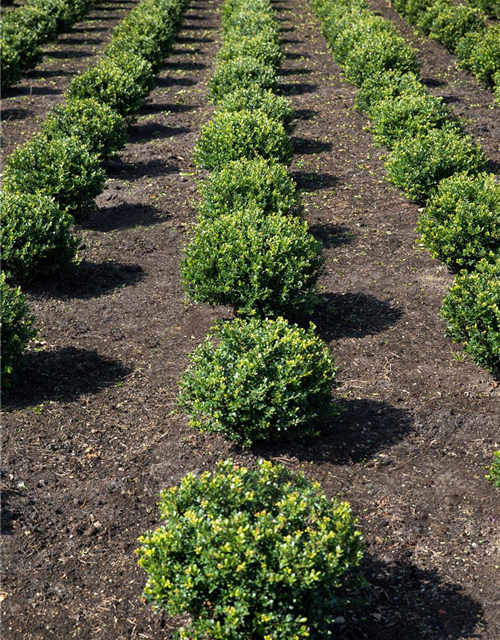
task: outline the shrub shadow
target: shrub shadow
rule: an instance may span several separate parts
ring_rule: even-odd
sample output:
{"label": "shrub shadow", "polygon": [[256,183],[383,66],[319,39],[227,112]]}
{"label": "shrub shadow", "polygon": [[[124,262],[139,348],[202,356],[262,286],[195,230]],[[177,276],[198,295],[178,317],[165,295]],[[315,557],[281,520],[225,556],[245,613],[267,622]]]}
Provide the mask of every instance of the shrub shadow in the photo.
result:
{"label": "shrub shadow", "polygon": [[293,136],[292,137],[292,141],[295,152],[301,154],[315,154],[332,150],[332,143],[311,139]]}
{"label": "shrub shadow", "polygon": [[95,263],[88,262],[84,260],[76,268],[50,276],[45,276],[41,282],[33,281],[25,286],[26,291],[45,297],[61,299],[83,299],[99,297],[117,288],[135,285],[144,278],[144,272],[140,266],[109,262]]}
{"label": "shrub shadow", "polygon": [[185,70],[201,70],[205,69],[208,65],[201,63],[197,62],[181,61],[167,61],[162,64],[162,70],[174,70],[178,69]]}
{"label": "shrub shadow", "polygon": [[308,226],[310,231],[326,248],[336,247],[351,243],[354,237],[354,235],[348,227],[330,224],[316,224]]}
{"label": "shrub shadow", "polygon": [[313,93],[317,88],[318,84],[308,83],[280,83],[279,87],[282,93],[289,96],[300,95],[307,93]]}
{"label": "shrub shadow", "polygon": [[5,122],[11,120],[21,120],[26,118],[32,116],[34,112],[27,109],[19,108],[11,108],[3,110],[2,115],[2,120]]}
{"label": "shrub shadow", "polygon": [[197,81],[190,78],[157,77],[155,80],[157,87],[161,87],[165,88],[175,86],[184,86],[188,87],[197,84]]}
{"label": "shrub shadow", "polygon": [[141,110],[141,115],[147,115],[166,112],[177,113],[189,112],[197,108],[196,106],[183,104],[163,103],[157,104],[153,103],[149,103],[144,106]]}
{"label": "shrub shadow", "polygon": [[204,38],[185,36],[180,36],[176,37],[176,39],[177,44],[184,43],[208,43],[213,42],[215,41],[211,38]]}
{"label": "shrub shadow", "polygon": [[68,51],[50,51],[45,54],[47,58],[66,59],[80,59],[88,57],[92,57],[93,53],[83,51],[72,50]]}
{"label": "shrub shadow", "polygon": [[24,86],[15,86],[4,90],[3,98],[12,97],[38,96],[47,95],[62,95],[62,89],[54,89],[46,86],[42,87],[37,87],[22,85]]}
{"label": "shrub shadow", "polygon": [[117,361],[100,355],[95,351],[68,347],[52,351],[28,352],[22,364],[18,368],[13,386],[3,392],[3,404],[5,409],[15,409],[37,405],[48,400],[71,401],[84,394],[96,393],[121,381],[133,371],[131,367],[127,367]]}
{"label": "shrub shadow", "polygon": [[145,140],[159,139],[168,138],[190,132],[192,130],[187,127],[171,127],[153,122],[148,122],[143,124],[136,124],[129,129],[129,138],[128,142],[135,143],[141,142]]}
{"label": "shrub shadow", "polygon": [[34,69],[28,74],[27,79],[44,79],[65,76],[71,76],[75,75],[79,72],[75,70],[74,71],[68,70],[62,70],[46,71],[38,69]]}
{"label": "shrub shadow", "polygon": [[477,624],[483,617],[483,608],[481,604],[466,594],[460,586],[444,581],[437,571],[430,569],[423,569],[403,560],[387,562],[366,554],[360,566],[369,583],[366,592],[366,602],[362,609],[362,616],[357,616],[357,620],[342,626],[337,632],[339,638],[365,638],[369,640],[445,640],[455,640],[466,638],[479,637],[475,632]]}
{"label": "shrub shadow", "polygon": [[400,320],[403,314],[399,308],[393,306],[389,300],[381,300],[369,294],[357,293],[346,293],[342,294],[325,293],[320,295],[320,301],[315,312],[313,319],[317,327],[318,332],[325,341],[337,340],[341,338],[361,338],[368,335],[374,335],[386,330]]}
{"label": "shrub shadow", "polygon": [[317,115],[319,113],[315,110],[313,109],[309,109],[303,108],[305,109],[298,109],[294,111],[294,114],[296,119],[305,120],[310,120],[314,119]]}
{"label": "shrub shadow", "polygon": [[127,181],[133,181],[138,180],[146,176],[150,177],[154,177],[176,173],[178,172],[177,167],[168,166],[162,159],[153,159],[146,162],[128,163],[120,159],[112,160],[107,160],[103,165],[109,178]]}
{"label": "shrub shadow", "polygon": [[91,45],[99,45],[105,41],[100,38],[86,38],[83,40],[78,38],[74,38],[68,37],[69,38],[60,39],[59,43],[66,45],[86,45],[84,46]]}
{"label": "shrub shadow", "polygon": [[308,69],[300,68],[298,69],[285,69],[281,71],[281,76],[290,76],[307,75],[312,73],[312,70]]}
{"label": "shrub shadow", "polygon": [[20,516],[19,512],[12,509],[11,510],[10,503],[18,497],[18,492],[6,489],[1,491],[0,506],[1,504],[0,517],[0,531],[1,535],[9,535],[13,533],[12,523]]}
{"label": "shrub shadow", "polygon": [[304,53],[287,52],[285,55],[286,58],[290,60],[310,59],[310,57],[308,54]]}
{"label": "shrub shadow", "polygon": [[299,171],[292,171],[291,174],[297,183],[298,187],[302,190],[309,191],[315,191],[335,187],[339,181],[335,176],[331,174]]}
{"label": "shrub shadow", "polygon": [[122,203],[117,205],[99,208],[89,219],[80,224],[82,228],[105,232],[114,230],[131,228],[137,226],[146,227],[155,225],[165,220],[170,216],[161,215],[152,205],[144,204]]}
{"label": "shrub shadow", "polygon": [[302,462],[328,463],[342,465],[363,462],[369,459],[405,438],[413,430],[413,421],[410,414],[387,403],[368,400],[335,400],[340,407],[341,415],[319,425],[320,434],[316,437],[281,442],[255,444],[251,450],[257,455],[271,459],[282,456],[295,458]]}

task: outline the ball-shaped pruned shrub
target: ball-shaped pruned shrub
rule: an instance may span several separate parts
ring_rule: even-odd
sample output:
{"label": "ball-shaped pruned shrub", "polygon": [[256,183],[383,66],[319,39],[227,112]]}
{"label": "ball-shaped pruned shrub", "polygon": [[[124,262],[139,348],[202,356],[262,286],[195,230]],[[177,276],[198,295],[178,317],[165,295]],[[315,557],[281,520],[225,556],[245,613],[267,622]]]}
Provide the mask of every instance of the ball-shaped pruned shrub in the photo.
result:
{"label": "ball-shaped pruned shrub", "polygon": [[477,263],[475,270],[468,272],[464,270],[457,275],[444,301],[441,313],[447,324],[447,334],[455,342],[463,342],[465,350],[476,364],[483,366],[497,375],[500,373],[500,260],[498,256],[493,262],[484,259]]}
{"label": "ball-shaped pruned shrub", "polygon": [[232,38],[249,37],[257,34],[268,41],[279,44],[279,24],[275,18],[267,13],[261,13],[254,11],[242,11],[236,12],[223,21],[224,33],[230,33]]}
{"label": "ball-shaped pruned shrub", "polygon": [[188,297],[200,303],[230,305],[240,314],[271,317],[281,315],[292,317],[311,313],[314,305],[317,301],[317,283],[324,262],[320,243],[309,233],[307,223],[301,219],[277,214],[265,216],[261,210],[253,208],[202,221],[197,226],[195,237],[188,246],[182,268],[182,273]]}
{"label": "ball-shaped pruned shrub", "polygon": [[432,252],[433,256],[442,259],[452,270],[465,269],[472,270],[481,258],[491,259],[500,254],[500,185],[495,176],[481,173],[475,176],[459,174],[442,181],[436,194],[429,200],[425,209],[420,217],[417,229],[422,235],[422,241]]}
{"label": "ball-shaped pruned shrub", "polygon": [[92,98],[70,100],[62,105],[55,107],[42,124],[42,131],[48,139],[74,136],[78,138],[86,145],[90,152],[99,154],[101,158],[108,158],[121,149],[125,144],[127,133],[125,119],[121,115],[106,104]]}
{"label": "ball-shaped pruned shrub", "polygon": [[74,137],[49,139],[41,133],[25,145],[19,148],[9,157],[4,174],[4,189],[8,192],[41,193],[53,198],[61,208],[76,217],[85,213],[93,206],[95,197],[102,192],[105,181],[105,173],[100,165],[98,155],[90,153],[87,147],[79,139]]}
{"label": "ball-shaped pruned shrub", "polygon": [[232,59],[220,63],[212,77],[210,84],[210,94],[213,101],[217,103],[224,99],[227,94],[237,89],[246,88],[255,86],[264,89],[276,89],[278,82],[278,75],[274,68],[257,59],[250,57],[241,57]]}
{"label": "ball-shaped pruned shrub", "polygon": [[[460,39],[472,32],[483,32],[486,26],[483,14],[476,9],[467,6],[447,4],[437,9],[430,22],[428,30],[430,36],[438,41],[450,51],[454,51]],[[432,7],[427,13],[432,15]]]}
{"label": "ball-shaped pruned shrub", "polygon": [[407,95],[415,97],[426,94],[425,88],[415,73],[402,73],[398,71],[385,71],[366,78],[357,93],[355,105],[357,110],[371,115],[373,111],[380,102],[391,99],[395,100],[396,98]]}
{"label": "ball-shaped pruned shrub", "polygon": [[376,142],[383,144],[391,148],[396,143],[406,138],[415,136],[434,128],[439,128],[451,120],[451,113],[442,98],[433,96],[427,93],[417,92],[416,94],[406,93],[398,97],[389,97],[379,102],[372,108],[371,115],[373,122],[372,133]]}
{"label": "ball-shaped pruned shrub", "polygon": [[416,55],[412,48],[408,46],[403,37],[381,33],[375,33],[371,38],[359,40],[349,52],[344,62],[344,71],[347,79],[357,86],[362,85],[365,80],[375,74],[388,70],[396,70],[402,73],[411,72],[418,75],[419,67]]}
{"label": "ball-shaped pruned shrub", "polygon": [[330,499],[323,493],[319,484],[280,465],[260,460],[255,470],[239,467],[230,460],[219,463],[213,473],[205,473],[198,477],[191,473],[185,476],[179,486],[163,491],[159,505],[164,525],[140,537],[139,563],[148,575],[144,596],[157,607],[165,608],[169,615],[190,614],[190,623],[180,631],[180,638],[192,640],[258,640],[298,640],[326,637],[334,619],[348,607],[355,589],[363,583],[358,569],[363,551],[361,534],[348,503]]}
{"label": "ball-shaped pruned shrub", "polygon": [[68,98],[94,98],[104,103],[122,115],[127,116],[132,114],[139,110],[153,85],[153,74],[151,64],[142,57],[125,52],[104,58],[93,67],[73,79],[68,90]]}
{"label": "ball-shaped pruned shrub", "polygon": [[42,194],[16,193],[3,193],[1,200],[3,223],[0,230],[2,257],[2,266],[8,277],[17,281],[30,279],[40,274],[51,273],[74,262],[78,244],[72,233],[73,218],[56,204],[53,199]]}
{"label": "ball-shaped pruned shrub", "polygon": [[6,282],[4,272],[0,275],[1,345],[1,369],[2,383],[8,387],[11,378],[22,358],[28,342],[36,336],[37,331],[33,325],[34,319],[30,312],[26,299],[19,288],[12,288]]}
{"label": "ball-shaped pruned shrub", "polygon": [[21,79],[23,70],[21,54],[14,40],[13,43],[10,39],[2,38],[0,50],[0,64],[2,72],[1,77],[1,84],[2,88],[7,88],[13,86]]}
{"label": "ball-shaped pruned shrub", "polygon": [[251,111],[258,110],[266,115],[270,118],[281,122],[287,131],[290,132],[292,128],[291,124],[294,118],[294,110],[289,100],[282,96],[278,96],[270,90],[264,90],[257,86],[253,86],[245,88],[238,89],[228,94],[220,101],[219,105],[220,109],[230,112],[243,111],[241,110]]}
{"label": "ball-shaped pruned shrub", "polygon": [[434,129],[411,138],[405,139],[396,144],[386,163],[389,180],[401,189],[411,199],[417,202],[425,202],[435,191],[440,181],[460,172],[467,173],[472,175],[476,173],[485,165],[486,157],[479,144],[474,142],[471,137],[463,134],[453,125],[438,129]]}
{"label": "ball-shaped pruned shrub", "polygon": [[460,65],[470,70],[480,80],[489,86],[493,86],[495,74],[500,70],[500,25],[494,25],[483,31],[479,32],[475,31],[468,34],[458,42],[455,52],[458,61]]}
{"label": "ball-shaped pruned shrub", "polygon": [[243,57],[246,58],[251,57],[260,61],[278,71],[284,59],[284,54],[280,46],[276,43],[258,34],[252,36],[232,37],[230,33],[223,46],[217,55],[217,59],[221,62]]}
{"label": "ball-shaped pruned shrub", "polygon": [[228,163],[219,171],[212,172],[202,188],[202,197],[199,209],[201,215],[206,218],[212,218],[241,211],[251,207],[261,210],[263,214],[291,214],[300,215],[302,211],[302,201],[295,182],[290,176],[287,169],[284,165],[271,160],[260,158],[244,159]]}
{"label": "ball-shaped pruned shrub", "polygon": [[313,435],[318,421],[332,415],[331,391],[335,370],[328,348],[315,333],[313,324],[307,331],[280,318],[274,319],[238,319],[220,324],[214,330],[214,340],[210,335],[191,357],[191,365],[181,380],[180,402],[190,417],[190,425],[202,431],[222,433],[232,440],[247,445],[264,440],[275,440]]}
{"label": "ball-shaped pruned shrub", "polygon": [[195,150],[195,160],[198,166],[209,170],[218,169],[231,161],[244,158],[251,159],[259,156],[268,159],[274,159],[280,162],[289,163],[293,156],[293,151],[290,137],[281,123],[270,118],[260,110],[231,112],[222,110],[217,112],[212,120],[202,128]]}

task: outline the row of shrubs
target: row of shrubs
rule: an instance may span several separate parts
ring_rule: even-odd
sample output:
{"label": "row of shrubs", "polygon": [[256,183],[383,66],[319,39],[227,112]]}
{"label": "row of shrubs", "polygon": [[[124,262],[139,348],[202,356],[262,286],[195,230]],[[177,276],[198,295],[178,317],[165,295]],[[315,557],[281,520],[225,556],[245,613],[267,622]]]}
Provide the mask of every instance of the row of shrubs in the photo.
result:
{"label": "row of shrubs", "polygon": [[[432,38],[444,45],[449,51],[454,52],[460,65],[469,70],[482,82],[493,89],[500,101],[500,25],[488,26],[483,11],[463,4],[456,4],[451,0],[394,0],[392,4],[394,9]],[[489,0],[477,0],[474,4],[482,8],[497,11],[497,17],[500,17],[500,4]]]}
{"label": "row of shrubs", "polygon": [[0,39],[1,59],[1,84],[2,88],[10,87],[20,80],[24,72],[38,64],[42,58],[42,44],[55,38],[59,32],[66,30],[90,11],[95,4],[95,0],[29,0],[26,4],[13,10],[5,12],[2,17],[2,31]]}
{"label": "row of shrubs", "polygon": [[369,11],[365,0],[313,0],[313,7],[319,17],[333,53],[349,80],[360,87],[356,100],[357,109],[367,114],[373,121],[372,131],[376,141],[391,149],[386,161],[388,179],[402,190],[408,198],[425,206],[418,224],[423,243],[455,272],[460,270],[441,311],[447,323],[447,333],[455,342],[462,342],[474,361],[494,372],[500,367],[500,186],[496,177],[485,172],[486,157],[480,146],[462,130],[460,123],[443,100],[428,93],[418,76],[419,71],[415,53],[396,32],[391,23]]}
{"label": "row of shrubs", "polygon": [[[232,305],[240,318],[217,324],[211,336],[191,355],[191,365],[180,381],[180,400],[190,416],[192,425],[204,431],[218,432],[246,446],[258,441],[313,434],[317,421],[331,411],[330,395],[335,369],[329,352],[311,326],[307,331],[285,319],[309,313],[315,302],[317,281],[323,262],[321,250],[302,217],[302,204],[297,188],[286,167],[292,156],[290,137],[293,112],[288,101],[274,93],[283,56],[278,41],[278,23],[268,0],[227,0],[223,9],[224,42],[210,86],[210,96],[218,108],[211,122],[203,127],[195,151],[197,166],[210,172],[202,188],[198,225],[181,268],[188,297],[198,302]],[[220,463],[214,473],[186,476],[178,486],[162,493],[160,507],[166,525],[141,537],[140,564],[148,573],[145,598],[173,615],[190,614],[190,625],[180,630],[179,638],[254,639],[284,640],[330,636],[332,621],[348,604],[350,590],[360,585],[359,573],[352,573],[362,558],[361,538],[348,504],[327,499],[318,486],[279,465],[261,461],[255,470],[237,467],[231,460]]]}
{"label": "row of shrubs", "polygon": [[[59,270],[77,262],[78,242],[73,234],[74,221],[83,218],[95,205],[95,199],[103,190],[106,177],[100,161],[113,155],[125,145],[128,123],[142,105],[153,84],[153,74],[169,51],[188,0],[143,0],[116,28],[102,58],[97,64],[73,79],[68,90],[65,103],[52,109],[42,124],[40,133],[29,142],[16,150],[7,160],[3,176],[1,247],[6,281],[19,283]],[[5,383],[24,350],[27,334],[13,324],[7,328],[7,323],[19,316],[10,305],[23,310],[25,301],[16,290],[2,302],[2,321],[5,330],[20,338],[4,343],[2,337],[3,355],[2,375]]]}
{"label": "row of shrubs", "polygon": [[482,10],[486,14],[490,16],[495,17],[500,19],[500,5],[497,0],[468,0],[468,4],[472,6]]}

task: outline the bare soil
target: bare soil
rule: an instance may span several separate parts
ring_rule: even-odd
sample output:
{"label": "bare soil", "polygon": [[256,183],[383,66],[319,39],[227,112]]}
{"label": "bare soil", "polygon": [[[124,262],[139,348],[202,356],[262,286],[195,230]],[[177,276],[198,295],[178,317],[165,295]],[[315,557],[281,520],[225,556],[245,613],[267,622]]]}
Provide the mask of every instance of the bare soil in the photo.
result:
{"label": "bare soil", "polygon": [[[196,175],[191,154],[201,126],[213,112],[205,97],[214,57],[220,44],[220,0],[196,1],[187,13],[173,56],[165,64],[149,102],[131,128],[129,144],[118,158],[106,164],[110,176],[97,210],[80,229],[82,265],[75,272],[42,283],[30,283],[28,295],[40,328],[40,340],[30,351],[13,389],[4,391],[3,429],[3,636],[8,640],[81,638],[82,640],[169,639],[180,622],[154,611],[140,599],[146,576],[136,565],[137,536],[159,523],[156,503],[160,489],[176,484],[186,472],[212,469],[219,459],[232,458],[252,466],[258,456],[280,461],[320,481],[328,495],[348,499],[358,516],[367,546],[363,568],[371,586],[365,593],[368,602],[338,618],[336,637],[351,640],[500,639],[499,566],[500,494],[483,479],[493,452],[500,440],[500,390],[490,375],[470,363],[459,347],[445,339],[439,309],[452,275],[420,246],[414,230],[418,211],[385,181],[380,149],[373,147],[367,120],[353,111],[355,90],[343,80],[307,4],[299,0],[281,0],[274,4],[283,22],[284,70],[282,87],[297,109],[293,173],[304,193],[311,229],[324,244],[328,267],[322,281],[325,292],[313,320],[337,359],[340,387],[333,392],[346,410],[333,424],[324,425],[322,436],[298,443],[241,449],[220,437],[197,434],[176,407],[177,380],[188,364],[188,355],[203,339],[216,318],[229,317],[231,311],[186,303],[178,270],[184,247],[195,225]],[[434,85],[444,63],[442,48],[427,50],[425,75],[437,90],[457,91],[457,103],[496,163],[488,93],[459,73],[459,84]],[[21,142],[48,107],[42,92],[29,101],[29,119],[6,123],[7,146]],[[54,75],[51,90],[61,92],[67,85],[67,76]],[[26,109],[24,95],[11,96],[8,109]]]}

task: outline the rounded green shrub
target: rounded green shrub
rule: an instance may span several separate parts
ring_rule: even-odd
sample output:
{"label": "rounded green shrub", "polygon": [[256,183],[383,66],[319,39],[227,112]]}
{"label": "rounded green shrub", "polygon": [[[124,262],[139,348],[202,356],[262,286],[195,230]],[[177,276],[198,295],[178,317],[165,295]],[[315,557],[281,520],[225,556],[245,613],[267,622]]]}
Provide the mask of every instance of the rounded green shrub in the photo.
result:
{"label": "rounded green shrub", "polygon": [[280,46],[276,42],[271,41],[259,34],[251,36],[242,36],[233,37],[229,34],[216,58],[221,62],[225,62],[234,59],[250,57],[256,59],[277,71],[279,70],[284,59],[284,54]]}
{"label": "rounded green shrub", "polygon": [[33,325],[34,321],[25,297],[21,292],[20,288],[12,288],[6,282],[4,272],[0,276],[1,330],[1,366],[2,384],[8,386],[15,369],[20,363],[28,342],[36,336],[37,332]]}
{"label": "rounded green shrub", "polygon": [[500,6],[497,0],[469,0],[469,4],[480,9],[486,13],[500,19]]}
{"label": "rounded green shrub", "polygon": [[338,18],[337,31],[335,39],[333,43],[333,51],[336,59],[340,64],[344,64],[347,58],[354,48],[361,43],[372,40],[378,36],[388,40],[394,36],[394,30],[391,24],[381,16],[377,16],[368,11],[364,11],[353,19],[352,14],[344,11],[340,8],[340,14]]}
{"label": "rounded green shrub", "polygon": [[468,34],[458,42],[455,52],[458,61],[461,66],[468,69],[481,81],[490,86],[493,86],[495,74],[500,71],[500,25],[494,25],[483,31],[479,32],[475,31]]}
{"label": "rounded green shrub", "polygon": [[79,139],[74,137],[49,139],[40,134],[31,141],[16,150],[9,158],[4,171],[3,184],[5,192],[39,193],[52,197],[63,210],[76,216],[88,212],[94,204],[94,200],[103,190],[106,178],[105,173],[100,166],[98,154],[91,154],[87,148]]}
{"label": "rounded green shrub", "polygon": [[328,348],[315,333],[313,324],[307,332],[279,317],[275,320],[254,318],[249,320],[238,319],[218,325],[214,332],[215,341],[210,335],[191,357],[191,366],[183,376],[180,385],[180,401],[190,417],[190,425],[202,431],[218,432],[237,442],[250,445],[258,441],[313,435],[316,421],[332,414],[331,393],[335,370]]}
{"label": "rounded green shrub", "polygon": [[455,270],[462,268],[472,270],[481,258],[491,259],[500,254],[500,186],[494,175],[482,174],[475,176],[459,174],[441,182],[436,193],[429,201],[419,220],[417,229],[422,235],[422,241],[432,252],[433,256],[441,259],[451,268]]}
{"label": "rounded green shrub", "polygon": [[19,48],[14,45],[16,44],[2,37],[0,41],[0,51],[1,79],[1,84],[2,88],[7,88],[16,84],[22,78],[22,63]]}
{"label": "rounded green shrub", "polygon": [[440,181],[451,176],[456,173],[464,172],[472,175],[476,173],[485,165],[486,157],[479,144],[474,142],[472,138],[463,134],[454,127],[444,127],[440,129],[432,129],[428,132],[420,134],[412,138],[405,139],[396,144],[386,163],[386,167],[390,181],[401,189],[411,199],[418,202],[425,202],[436,189]]}
{"label": "rounded green shrub", "polygon": [[93,98],[106,104],[123,116],[132,114],[139,110],[153,85],[153,74],[151,64],[143,58],[126,52],[110,57],[105,57],[96,65],[72,80],[68,92],[69,99],[80,99]]}
{"label": "rounded green shrub", "polygon": [[196,301],[213,305],[220,304],[233,306],[238,313],[246,315],[259,315],[269,317],[281,315],[292,316],[310,313],[317,300],[317,282],[324,262],[320,243],[309,233],[307,223],[299,218],[280,215],[264,215],[260,209],[249,208],[244,211],[220,216],[214,219],[202,219],[197,227],[195,237],[188,246],[182,268],[182,273],[188,297]]}
{"label": "rounded green shrub", "polygon": [[259,110],[264,113],[270,118],[281,122],[288,132],[292,129],[292,122],[294,118],[294,110],[289,100],[282,96],[278,96],[270,90],[264,90],[257,86],[249,86],[251,87],[237,89],[228,94],[221,99],[219,103],[220,109],[231,112],[242,111],[242,110],[251,111]]}
{"label": "rounded green shrub", "polygon": [[441,43],[450,51],[454,51],[460,39],[472,32],[484,32],[486,25],[483,14],[479,11],[470,7],[459,5],[457,6],[448,4],[444,7],[442,7],[437,11],[430,24],[429,35]]}
{"label": "rounded green shrub", "polygon": [[441,313],[447,324],[446,334],[455,342],[462,342],[466,351],[475,363],[486,368],[496,374],[500,373],[500,257],[491,262],[485,259],[477,263],[475,270],[469,272],[464,270],[457,275],[444,301]]}
{"label": "rounded green shrub", "polygon": [[227,94],[237,89],[247,88],[255,86],[264,89],[275,89],[278,84],[278,76],[276,71],[270,66],[257,59],[249,57],[244,57],[240,58],[234,58],[219,64],[216,71],[213,75],[210,84],[210,94],[212,99],[217,103],[224,99]]}
{"label": "rounded green shrub", "polygon": [[383,101],[409,95],[415,97],[427,94],[418,76],[413,73],[402,73],[399,71],[385,71],[366,78],[357,93],[355,105],[357,110],[371,115],[376,106]]}
{"label": "rounded green shrub", "polygon": [[71,231],[73,220],[72,216],[65,212],[49,197],[42,194],[16,193],[4,193],[1,199],[3,224],[0,230],[2,257],[2,266],[8,277],[17,280],[26,280],[41,274],[53,272],[73,262],[75,258],[78,244]]}
{"label": "rounded green shrub", "polygon": [[222,22],[226,33],[230,33],[232,38],[246,37],[250,37],[257,34],[270,42],[279,43],[279,24],[276,19],[268,14],[252,11],[241,11],[232,15]]}
{"label": "rounded green shrub", "polygon": [[274,159],[280,162],[289,163],[294,155],[290,138],[282,124],[270,118],[260,110],[231,112],[222,110],[217,112],[212,120],[202,128],[195,150],[195,161],[199,167],[211,170],[220,168],[228,162],[245,158],[250,159],[259,156],[268,159]]}
{"label": "rounded green shrub", "polygon": [[358,568],[362,555],[362,538],[348,503],[327,499],[318,483],[309,481],[304,475],[267,461],[259,461],[256,470],[239,467],[230,460],[218,463],[215,472],[185,476],[179,486],[163,491],[160,500],[160,511],[165,524],[154,531],[149,531],[139,539],[139,564],[149,574],[144,596],[155,605],[166,609],[169,615],[190,614],[190,623],[179,632],[183,639],[240,640],[285,640],[326,637],[335,617],[348,607],[354,589],[362,583]]}
{"label": "rounded green shrub", "polygon": [[212,173],[202,188],[202,198],[199,209],[201,215],[206,218],[215,218],[221,215],[226,215],[252,208],[260,210],[264,215],[275,214],[290,214],[300,215],[302,211],[302,201],[295,182],[290,176],[286,167],[282,164],[261,158],[256,158],[249,160],[245,159],[228,163],[221,170]]}
{"label": "rounded green shrub", "polygon": [[354,84],[360,86],[370,76],[388,70],[395,70],[405,73],[411,72],[417,75],[419,70],[418,60],[415,53],[402,37],[395,35],[390,35],[382,33],[375,33],[372,37],[359,41],[349,52],[344,63],[344,71],[346,78]]}
{"label": "rounded green shrub", "polygon": [[48,139],[74,136],[82,141],[87,147],[91,153],[96,153],[103,158],[109,158],[124,146],[127,136],[126,124],[123,117],[106,104],[92,98],[85,99],[75,99],[54,108],[42,124],[42,131]]}
{"label": "rounded green shrub", "polygon": [[500,489],[500,450],[494,453],[493,461],[489,469],[489,473],[486,475],[486,479],[491,482],[496,488]]}
{"label": "rounded green shrub", "polygon": [[372,133],[376,142],[386,145],[390,148],[399,141],[428,131],[433,128],[439,128],[451,120],[451,113],[442,98],[432,96],[424,92],[413,94],[407,92],[398,97],[389,97],[377,103],[370,112],[373,122]]}

